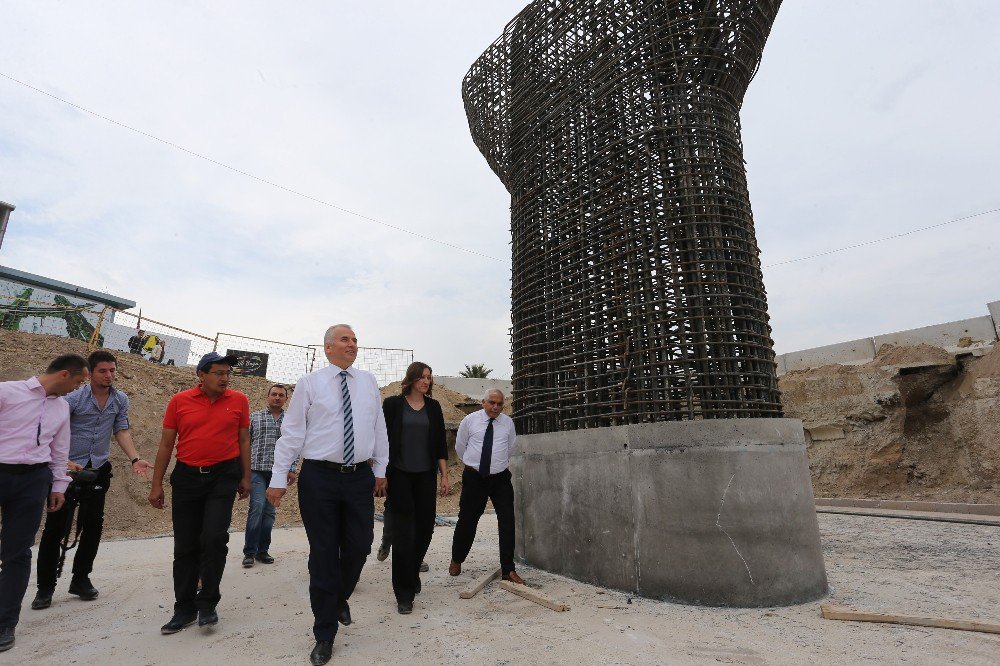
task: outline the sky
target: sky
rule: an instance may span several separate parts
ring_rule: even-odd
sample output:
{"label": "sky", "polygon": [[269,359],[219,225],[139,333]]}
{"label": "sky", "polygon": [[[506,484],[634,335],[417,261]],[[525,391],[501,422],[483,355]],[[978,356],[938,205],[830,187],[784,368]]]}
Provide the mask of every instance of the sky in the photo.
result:
{"label": "sky", "polygon": [[[484,363],[500,378],[509,378],[510,270],[509,196],[470,139],[459,88],[466,70],[524,5],[524,0],[437,0],[433,2],[133,2],[69,3],[44,0],[0,0],[0,199],[16,205],[0,255],[0,264],[133,299],[148,317],[212,336],[219,330],[302,344],[318,343],[329,323],[352,322],[363,346],[411,348],[440,375],[454,375],[467,364]],[[992,0],[810,0],[783,4],[741,114],[750,190],[777,353],[986,314],[986,302],[999,300],[1000,213],[992,213],[881,243],[801,261],[782,263],[1000,208],[1000,52],[994,47],[1000,4]],[[31,86],[111,119],[113,123],[59,102]],[[405,233],[399,228],[465,248],[461,250]]]}

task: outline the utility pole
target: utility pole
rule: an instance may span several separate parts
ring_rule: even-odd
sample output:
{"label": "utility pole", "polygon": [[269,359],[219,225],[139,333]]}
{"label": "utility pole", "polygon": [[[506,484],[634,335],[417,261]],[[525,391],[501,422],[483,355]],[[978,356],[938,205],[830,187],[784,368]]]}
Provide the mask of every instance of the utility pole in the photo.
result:
{"label": "utility pole", "polygon": [[8,222],[10,214],[15,208],[15,206],[4,202],[0,201],[0,247],[2,245]]}

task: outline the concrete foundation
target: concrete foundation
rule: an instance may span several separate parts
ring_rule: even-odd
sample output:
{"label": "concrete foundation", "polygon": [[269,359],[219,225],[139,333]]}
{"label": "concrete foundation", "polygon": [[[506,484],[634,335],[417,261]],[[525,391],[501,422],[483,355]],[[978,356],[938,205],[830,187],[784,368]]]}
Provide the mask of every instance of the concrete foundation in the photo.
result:
{"label": "concrete foundation", "polygon": [[647,597],[700,605],[750,607],[794,604],[819,598],[828,591],[801,421],[794,419],[728,419],[621,426],[518,437],[517,452],[511,462],[516,497],[517,557],[526,563],[553,572]]}

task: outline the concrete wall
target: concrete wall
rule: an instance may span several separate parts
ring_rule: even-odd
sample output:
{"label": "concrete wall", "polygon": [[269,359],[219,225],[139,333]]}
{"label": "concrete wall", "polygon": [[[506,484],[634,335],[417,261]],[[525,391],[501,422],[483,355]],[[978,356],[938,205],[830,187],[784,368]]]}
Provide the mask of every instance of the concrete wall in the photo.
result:
{"label": "concrete wall", "polygon": [[865,363],[873,359],[883,344],[906,345],[928,344],[958,353],[965,349],[988,346],[996,342],[1000,336],[1000,301],[986,304],[990,315],[929,326],[792,352],[776,356],[777,371],[779,375],[789,372],[834,364],[848,365]]}
{"label": "concrete wall", "polygon": [[484,379],[441,376],[435,376],[434,381],[436,385],[442,386],[458,393],[466,395],[476,401],[481,400],[483,394],[487,388],[496,388],[502,391],[509,400],[512,390],[512,380],[492,379],[488,378]]}
{"label": "concrete wall", "polygon": [[517,526],[516,553],[522,561],[563,575],[649,597],[702,605],[747,606],[785,605],[815,599],[826,593],[827,585],[801,421],[791,419],[736,419],[687,422],[669,422],[522,436],[511,465],[515,485]]}

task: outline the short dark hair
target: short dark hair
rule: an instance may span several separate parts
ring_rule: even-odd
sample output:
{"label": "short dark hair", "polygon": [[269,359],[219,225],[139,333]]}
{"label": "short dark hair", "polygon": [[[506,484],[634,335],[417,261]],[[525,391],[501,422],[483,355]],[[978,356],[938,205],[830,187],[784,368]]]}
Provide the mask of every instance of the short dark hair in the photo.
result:
{"label": "short dark hair", "polygon": [[77,354],[65,354],[55,358],[49,365],[46,370],[47,373],[54,373],[66,370],[72,375],[79,374],[88,368],[87,360]]}
{"label": "short dark hair", "polygon": [[115,356],[106,350],[99,350],[90,354],[87,360],[88,366],[90,371],[93,371],[98,364],[104,362],[109,362],[117,364],[117,360]]}
{"label": "short dark hair", "polygon": [[285,385],[281,384],[274,384],[269,387],[268,392],[269,394],[272,389],[277,388],[283,389],[286,395],[289,393],[288,389]]}

